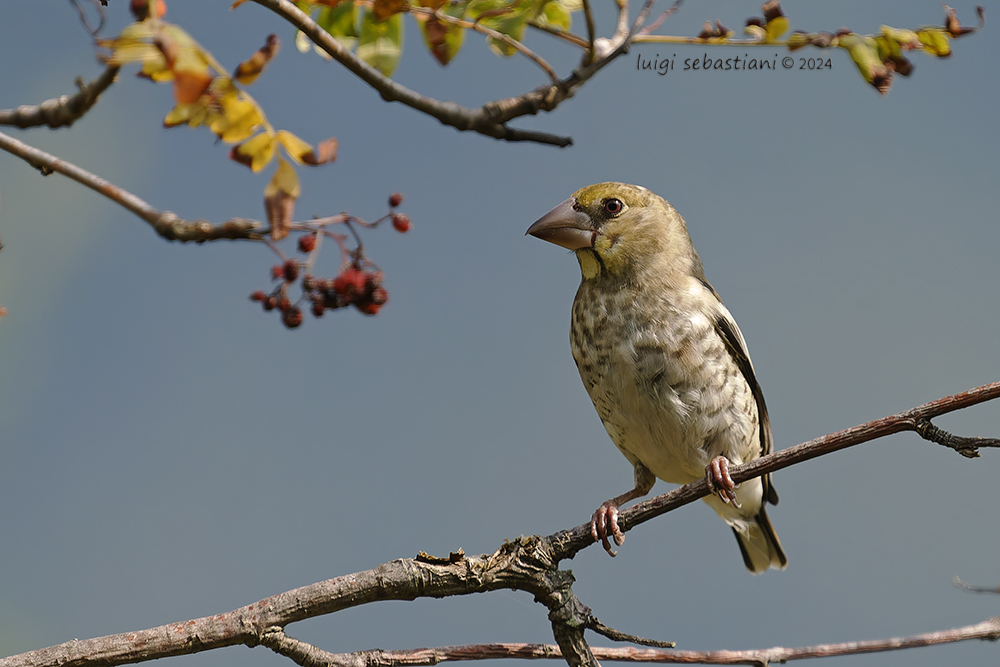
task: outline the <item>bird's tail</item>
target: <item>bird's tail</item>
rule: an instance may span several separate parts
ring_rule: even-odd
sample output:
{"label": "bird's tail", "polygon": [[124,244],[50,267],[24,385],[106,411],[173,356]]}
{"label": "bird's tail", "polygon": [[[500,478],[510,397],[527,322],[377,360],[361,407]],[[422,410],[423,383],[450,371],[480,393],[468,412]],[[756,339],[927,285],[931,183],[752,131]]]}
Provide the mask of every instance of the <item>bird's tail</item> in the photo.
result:
{"label": "bird's tail", "polygon": [[734,526],[733,531],[736,537],[746,567],[752,574],[759,574],[770,568],[783,569],[787,566],[787,558],[762,503],[761,508],[752,520],[748,520],[740,526],[741,530]]}

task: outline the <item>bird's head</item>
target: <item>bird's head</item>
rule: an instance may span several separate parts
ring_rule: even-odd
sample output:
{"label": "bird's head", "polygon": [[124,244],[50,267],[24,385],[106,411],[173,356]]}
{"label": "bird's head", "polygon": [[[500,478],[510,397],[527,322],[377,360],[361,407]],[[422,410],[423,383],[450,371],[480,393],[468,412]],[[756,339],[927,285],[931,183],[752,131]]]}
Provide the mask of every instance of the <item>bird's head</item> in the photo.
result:
{"label": "bird's head", "polygon": [[646,269],[681,271],[690,274],[700,274],[701,263],[691,243],[684,220],[667,201],[643,187],[620,183],[609,182],[583,187],[540,219],[527,230],[528,234],[575,251],[585,280],[607,274],[627,279]]}

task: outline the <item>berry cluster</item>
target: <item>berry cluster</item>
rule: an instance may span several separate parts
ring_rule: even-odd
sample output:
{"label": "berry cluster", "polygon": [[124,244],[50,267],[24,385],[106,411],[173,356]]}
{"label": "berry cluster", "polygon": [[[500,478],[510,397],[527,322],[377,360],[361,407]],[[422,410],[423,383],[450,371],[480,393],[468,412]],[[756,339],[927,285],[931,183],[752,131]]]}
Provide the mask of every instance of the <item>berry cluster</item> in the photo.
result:
{"label": "berry cluster", "polygon": [[[270,245],[284,261],[271,267],[270,272],[272,280],[281,282],[269,293],[259,290],[251,293],[250,300],[261,303],[264,311],[280,311],[283,325],[290,329],[298,328],[304,320],[303,308],[307,307],[314,317],[321,317],[325,311],[353,306],[364,315],[376,315],[388,299],[388,291],[382,286],[383,274],[364,254],[363,246],[353,225],[372,228],[389,219],[393,228],[402,233],[412,228],[408,216],[393,210],[402,203],[403,195],[397,192],[389,197],[390,213],[373,222],[367,222],[345,214],[291,225],[290,230],[304,232],[297,238],[297,248],[307,259],[285,258],[275,245]],[[328,279],[315,276],[311,273],[324,239],[331,239],[338,244],[341,254],[341,268],[336,276]],[[335,233],[326,227],[341,223],[349,230],[349,235]],[[301,295],[293,301],[289,294],[298,283]],[[353,238],[355,243],[353,247],[348,242]]]}

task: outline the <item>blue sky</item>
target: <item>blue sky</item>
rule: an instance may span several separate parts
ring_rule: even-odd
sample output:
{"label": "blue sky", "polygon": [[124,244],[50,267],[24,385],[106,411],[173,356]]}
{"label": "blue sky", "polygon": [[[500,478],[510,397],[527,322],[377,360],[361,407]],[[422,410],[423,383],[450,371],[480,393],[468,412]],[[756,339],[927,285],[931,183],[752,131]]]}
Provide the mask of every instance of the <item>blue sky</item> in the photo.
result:
{"label": "blue sky", "polygon": [[[685,216],[709,278],[741,325],[765,393],[778,449],[998,379],[996,275],[1000,203],[999,48],[992,27],[957,41],[950,60],[914,55],[915,71],[883,98],[863,82],[844,52],[827,52],[833,69],[820,71],[650,73],[636,70],[636,58],[667,55],[664,46],[642,45],[601,73],[555,112],[521,120],[519,125],[575,137],[571,149],[502,142],[454,130],[380,97],[338,65],[294,51],[292,29],[252,2],[230,12],[225,0],[170,0],[167,18],[182,25],[229,67],[248,56],[273,31],[285,42],[281,53],[251,90],[275,124],[314,142],[332,135],[340,139],[338,162],[305,173],[298,214],[380,216],[390,191],[400,190],[415,228],[405,236],[386,228],[365,233],[366,248],[384,271],[391,300],[377,318],[339,311],[290,332],[246,299],[269,284],[270,251],[251,243],[169,244],[120,208],[56,174],[45,179],[10,155],[0,154],[0,303],[11,312],[0,324],[0,527],[0,653],[8,654],[230,610],[272,594],[423,551],[484,553],[521,534],[546,534],[583,523],[603,500],[631,488],[631,467],[610,443],[576,374],[568,344],[569,310],[580,274],[573,256],[523,234],[529,224],[583,185],[610,179],[641,184],[664,196]],[[788,570],[750,577],[728,530],[699,502],[631,531],[616,560],[591,547],[572,561],[577,593],[603,622],[630,633],[674,640],[686,650],[792,646],[913,634],[977,622],[996,614],[996,598],[964,594],[951,585],[953,575],[986,586],[1000,582],[996,482],[1000,452],[971,461],[905,433],[781,471],[774,478],[782,503],[770,513],[790,559]],[[261,217],[265,178],[231,162],[207,130],[162,129],[172,92],[126,73],[73,129],[14,132],[16,137],[96,172],[157,206],[188,218]],[[289,633],[334,652],[495,641],[552,642],[544,609],[523,593],[503,592],[470,598],[377,604],[288,627]],[[14,2],[3,8],[1,109],[58,96],[101,69],[70,5]],[[430,58],[408,18],[406,52],[394,77],[411,88],[470,106],[542,85],[542,72],[524,58],[498,59],[475,34],[446,69]],[[793,28],[876,32],[883,23],[905,28],[941,22],[938,2],[784,2]],[[996,645],[972,644],[865,657],[867,665],[996,665]],[[695,35],[708,18],[734,28],[760,9],[755,2],[688,2],[661,31]],[[939,420],[939,425],[965,435],[1000,435],[1000,405],[984,405]],[[221,667],[287,664],[268,650],[237,647],[172,661]],[[577,54],[544,34],[526,40],[564,73]],[[127,23],[125,3],[112,2],[108,35]],[[679,58],[703,56],[705,47],[669,47]],[[957,4],[960,19],[974,23],[973,4]],[[606,35],[611,15],[603,5],[597,17]]]}

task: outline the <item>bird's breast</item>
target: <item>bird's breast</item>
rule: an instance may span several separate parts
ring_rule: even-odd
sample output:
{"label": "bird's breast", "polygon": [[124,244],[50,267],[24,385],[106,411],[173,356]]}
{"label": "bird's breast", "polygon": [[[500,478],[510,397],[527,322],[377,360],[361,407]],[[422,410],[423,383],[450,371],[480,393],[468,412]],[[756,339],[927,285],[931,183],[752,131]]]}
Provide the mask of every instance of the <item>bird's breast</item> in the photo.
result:
{"label": "bird's breast", "polygon": [[581,378],[610,437],[625,454],[638,459],[658,477],[671,483],[688,483],[703,476],[705,465],[718,453],[737,463],[754,457],[752,449],[760,446],[755,436],[757,414],[751,391],[715,330],[713,322],[699,311],[687,309],[660,296],[654,300],[645,298],[638,290],[621,289],[608,291],[590,288],[583,284],[574,303],[571,330],[571,347]]}

